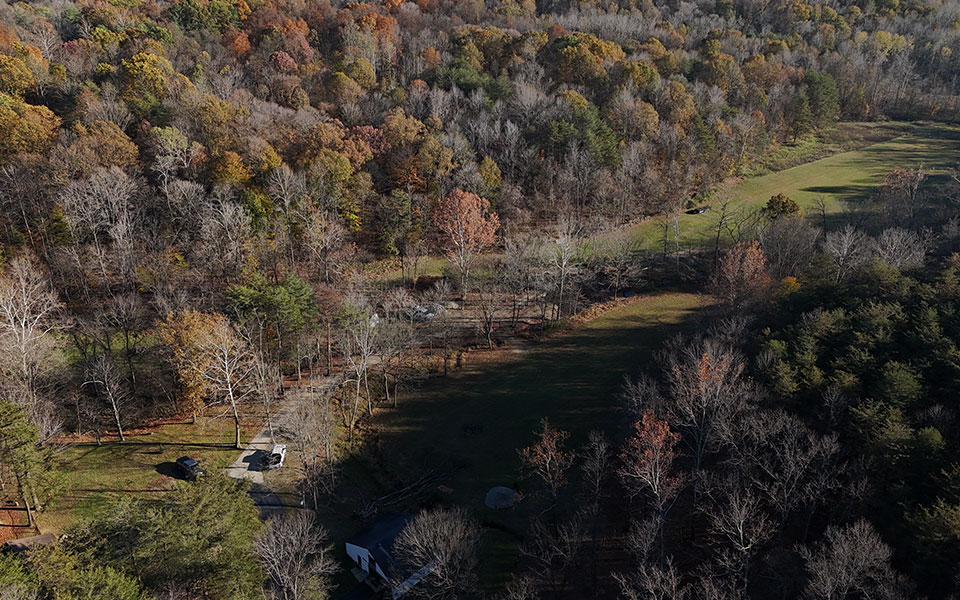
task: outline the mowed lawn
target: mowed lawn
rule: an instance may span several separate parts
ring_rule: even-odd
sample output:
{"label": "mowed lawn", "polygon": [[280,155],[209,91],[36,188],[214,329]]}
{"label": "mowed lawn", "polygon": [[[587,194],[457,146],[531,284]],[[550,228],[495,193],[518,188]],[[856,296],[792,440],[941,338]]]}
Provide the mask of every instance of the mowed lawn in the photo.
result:
{"label": "mowed lawn", "polygon": [[[139,497],[153,497],[170,489],[174,482],[176,458],[186,455],[196,458],[207,471],[224,468],[235,460],[240,452],[233,447],[234,436],[233,423],[227,419],[199,418],[196,423],[172,423],[155,428],[150,435],[129,435],[124,443],[109,441],[98,447],[94,442],[73,445],[58,454],[58,468],[62,475],[63,489],[38,517],[38,524],[43,532],[60,532],[80,518],[89,516],[111,499],[124,495],[133,495]],[[260,426],[258,422],[249,424],[244,433],[245,440]]]}
{"label": "mowed lawn", "polygon": [[[824,201],[828,215],[842,212],[845,203],[855,203],[868,199],[881,181],[882,176],[897,167],[922,167],[941,179],[945,169],[956,165],[960,158],[960,127],[940,124],[920,125],[912,125],[904,135],[854,151],[845,152],[778,172],[742,180],[733,187],[730,194],[738,208],[753,210],[761,209],[772,195],[783,193],[798,202],[810,216],[817,214],[817,202],[821,197]],[[712,201],[714,211],[698,215],[683,214],[680,219],[680,238],[682,247],[694,247],[710,243],[715,232],[717,201]],[[637,225],[636,232],[643,246],[658,250],[662,245],[662,228],[656,220]],[[673,245],[672,224],[670,238]]]}

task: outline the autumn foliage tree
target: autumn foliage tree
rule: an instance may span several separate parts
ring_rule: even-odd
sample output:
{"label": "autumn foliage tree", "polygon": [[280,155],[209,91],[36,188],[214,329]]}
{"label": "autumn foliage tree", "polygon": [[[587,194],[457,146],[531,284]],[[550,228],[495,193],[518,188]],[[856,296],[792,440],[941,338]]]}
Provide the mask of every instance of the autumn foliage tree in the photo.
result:
{"label": "autumn foliage tree", "polygon": [[211,315],[195,311],[184,311],[179,313],[169,315],[157,325],[157,335],[169,353],[169,360],[176,373],[180,386],[178,397],[181,404],[189,409],[194,416],[202,409],[208,383],[201,375],[206,367],[205,358],[201,353],[200,348],[204,336],[212,327]]}
{"label": "autumn foliage tree", "polygon": [[635,423],[633,435],[628,439],[620,457],[623,464],[618,472],[623,483],[632,494],[644,494],[648,496],[656,512],[656,522],[662,561],[663,559],[663,534],[664,520],[682,484],[682,479],[671,472],[675,454],[675,448],[680,439],[680,435],[672,431],[667,421],[657,418],[649,408],[643,414],[641,420]]}
{"label": "autumn foliage tree", "polygon": [[497,213],[490,211],[490,201],[475,194],[456,189],[439,202],[433,214],[433,221],[440,234],[439,247],[459,271],[461,293],[465,294],[467,281],[474,256],[493,243],[500,224]]}
{"label": "autumn foliage tree", "polygon": [[679,434],[672,431],[667,421],[657,418],[651,410],[646,410],[641,419],[635,423],[633,435],[628,439],[621,455],[623,465],[619,471],[619,475],[627,488],[634,494],[649,494],[656,510],[663,512],[679,488],[680,479],[670,473],[675,454],[675,448],[680,438]]}
{"label": "autumn foliage tree", "polygon": [[565,449],[565,442],[569,436],[568,432],[551,427],[547,419],[542,419],[537,443],[519,451],[522,468],[528,475],[537,477],[542,481],[555,503],[559,491],[566,481],[566,473],[572,464],[576,453]]}
{"label": "autumn foliage tree", "polygon": [[772,220],[781,217],[788,217],[801,216],[803,213],[802,209],[798,203],[788,196],[782,193],[771,196],[763,210],[763,215]]}
{"label": "autumn foliage tree", "polygon": [[765,269],[766,258],[758,241],[753,241],[748,243],[742,242],[735,245],[723,256],[712,280],[713,291],[719,296],[732,308],[736,308],[755,303],[761,299],[769,288],[771,279]]}

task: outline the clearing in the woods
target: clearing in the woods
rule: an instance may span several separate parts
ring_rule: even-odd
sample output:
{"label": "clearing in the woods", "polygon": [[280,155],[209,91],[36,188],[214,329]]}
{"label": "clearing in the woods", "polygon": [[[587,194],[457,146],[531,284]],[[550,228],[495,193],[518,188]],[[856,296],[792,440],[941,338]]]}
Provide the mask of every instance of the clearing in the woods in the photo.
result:
{"label": "clearing in the woods", "polygon": [[[906,126],[906,132],[894,138],[852,151],[840,153],[773,173],[744,179],[734,185],[728,194],[737,209],[756,210],[762,208],[771,196],[782,193],[796,201],[811,219],[820,219],[818,202],[821,198],[828,220],[849,208],[855,210],[858,203],[868,201],[885,174],[898,167],[923,168],[931,173],[930,184],[944,181],[946,169],[957,165],[960,160],[960,127],[940,124],[913,124]],[[710,201],[713,210],[702,214],[681,214],[679,224],[681,247],[690,248],[712,243],[717,219],[718,199]],[[637,226],[636,231],[642,245],[655,250],[662,246],[663,230],[662,220],[652,219]],[[674,244],[671,216],[669,226],[670,245]]]}

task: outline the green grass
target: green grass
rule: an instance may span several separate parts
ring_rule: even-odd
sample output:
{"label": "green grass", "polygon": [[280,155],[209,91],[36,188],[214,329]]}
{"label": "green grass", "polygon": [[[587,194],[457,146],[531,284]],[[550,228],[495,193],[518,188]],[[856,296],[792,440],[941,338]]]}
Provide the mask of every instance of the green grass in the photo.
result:
{"label": "green grass", "polygon": [[[454,490],[438,498],[468,507],[484,522],[498,523],[509,531],[521,532],[523,519],[514,511],[491,511],[483,506],[485,492],[494,485],[519,486],[517,449],[531,444],[540,419],[547,416],[553,425],[571,432],[570,445],[581,446],[591,429],[611,429],[621,418],[617,396],[625,375],[633,375],[648,367],[652,354],[669,337],[683,330],[710,303],[706,297],[690,294],[666,294],[644,298],[612,310],[581,327],[532,347],[527,353],[471,365],[448,377],[428,380],[422,388],[402,396],[398,409],[382,411],[378,417],[382,478],[412,480],[429,468],[448,474],[442,482]],[[492,588],[503,584],[517,546],[513,537],[495,529],[487,529],[481,581]],[[481,434],[465,435],[463,425],[483,426]]]}
{"label": "green grass", "polygon": [[783,170],[839,153],[857,150],[870,145],[888,140],[908,132],[914,125],[907,122],[841,122],[830,128],[813,134],[809,134],[792,143],[774,144],[761,156],[756,158],[752,163],[741,168],[739,174],[745,177],[755,177]]}
{"label": "green grass", "polygon": [[37,519],[43,531],[60,532],[79,518],[89,516],[111,499],[121,495],[132,494],[142,497],[149,497],[168,490],[175,480],[165,473],[179,456],[188,455],[195,458],[208,470],[223,468],[234,461],[240,452],[233,448],[233,424],[229,420],[221,419],[199,418],[196,424],[180,423],[159,426],[151,435],[129,435],[124,443],[109,441],[98,447],[94,442],[73,445],[58,454],[58,468],[62,474],[64,489]]}
{"label": "green grass", "polygon": [[[743,179],[733,187],[730,193],[737,206],[754,210],[762,208],[772,195],[783,193],[798,202],[809,216],[815,213],[818,198],[824,200],[828,215],[840,213],[845,204],[855,204],[870,197],[884,174],[897,167],[923,167],[934,174],[942,173],[945,168],[955,165],[960,158],[960,127],[947,125],[912,125],[904,135],[854,151],[845,152],[781,171],[757,177]],[[700,215],[680,215],[681,246],[690,248],[709,244],[712,239],[711,227],[716,223],[716,210]],[[637,226],[635,230],[641,245],[653,249],[661,248],[662,230],[657,221],[648,221]]]}

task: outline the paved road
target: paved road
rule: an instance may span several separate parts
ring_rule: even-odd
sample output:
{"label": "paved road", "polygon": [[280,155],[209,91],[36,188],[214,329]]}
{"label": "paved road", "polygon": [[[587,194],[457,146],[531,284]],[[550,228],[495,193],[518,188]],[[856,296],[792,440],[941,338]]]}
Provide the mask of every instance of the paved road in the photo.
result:
{"label": "paved road", "polygon": [[[257,504],[262,520],[284,512],[284,506],[282,500],[276,493],[264,484],[264,473],[262,467],[262,462],[274,445],[274,440],[266,424],[251,440],[233,463],[226,467],[226,472],[229,477],[240,480],[247,479],[251,484],[250,495]],[[273,419],[275,429],[282,424],[286,415],[292,407],[293,401],[289,400],[280,409]],[[314,383],[315,386],[324,388],[333,386],[336,380],[332,377],[325,377]],[[292,394],[286,397],[291,398]]]}
{"label": "paved road", "polygon": [[250,488],[249,493],[257,506],[260,518],[264,520],[284,513],[284,506],[280,497],[271,489],[261,484],[253,483]]}
{"label": "paved road", "polygon": [[229,477],[236,479],[246,479],[255,484],[264,484],[264,476],[261,467],[262,460],[273,447],[273,441],[270,435],[269,429],[265,427],[254,437],[233,463],[226,468],[226,472]]}

